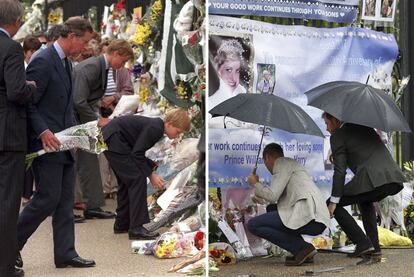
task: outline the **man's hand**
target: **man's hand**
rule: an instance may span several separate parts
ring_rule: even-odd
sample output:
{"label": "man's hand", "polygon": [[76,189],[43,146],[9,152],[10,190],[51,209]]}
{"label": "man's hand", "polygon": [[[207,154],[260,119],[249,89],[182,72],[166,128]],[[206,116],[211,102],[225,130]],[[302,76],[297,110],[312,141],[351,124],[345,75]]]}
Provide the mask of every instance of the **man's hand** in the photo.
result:
{"label": "man's hand", "polygon": [[40,138],[42,142],[43,149],[47,152],[56,151],[60,148],[61,143],[60,142],[57,138],[50,130],[46,130],[46,131],[42,133]]}
{"label": "man's hand", "polygon": [[248,180],[247,180],[250,185],[253,186],[257,183],[259,182],[259,176],[253,173],[248,176]]}
{"label": "man's hand", "polygon": [[158,175],[154,173],[152,173],[149,177],[151,183],[154,188],[160,190],[164,189],[164,183],[165,181]]}
{"label": "man's hand", "polygon": [[106,118],[101,117],[98,121],[97,125],[99,126],[97,127],[102,127],[109,123],[111,120],[112,119]]}
{"label": "man's hand", "polygon": [[26,80],[26,84],[29,85],[33,85],[31,86],[37,87],[36,82],[34,81],[30,81]]}
{"label": "man's hand", "polygon": [[104,97],[101,101],[101,106],[105,108],[106,108],[110,107],[112,103],[114,103],[116,99],[115,96],[108,96]]}
{"label": "man's hand", "polygon": [[332,218],[334,217],[334,213],[336,208],[336,205],[338,204],[330,202],[328,205],[328,209],[330,214],[330,217]]}

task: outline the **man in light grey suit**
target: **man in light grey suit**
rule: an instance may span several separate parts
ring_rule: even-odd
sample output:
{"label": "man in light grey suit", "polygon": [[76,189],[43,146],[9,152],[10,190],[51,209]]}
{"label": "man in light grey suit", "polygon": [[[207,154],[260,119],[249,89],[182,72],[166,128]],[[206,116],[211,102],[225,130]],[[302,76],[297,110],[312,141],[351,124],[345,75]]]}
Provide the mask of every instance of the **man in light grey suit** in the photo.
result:
{"label": "man in light grey suit", "polygon": [[[92,57],[81,62],[74,69],[74,103],[78,118],[81,124],[99,119],[99,111],[101,104],[101,100],[106,90],[107,82],[107,73],[110,67],[115,70],[123,67],[127,61],[133,59],[133,50],[127,41],[123,40],[113,40],[108,47],[105,54],[97,57]],[[99,167],[98,159],[96,155],[80,150],[78,152],[77,169],[80,180],[80,185],[86,205],[86,209],[83,214],[86,219],[97,218],[105,219],[115,217],[114,213],[108,212],[101,209],[105,204],[102,184]],[[99,123],[104,125],[108,119],[101,119]]]}
{"label": "man in light grey suit", "polygon": [[[381,255],[381,251],[379,243],[375,209],[373,203],[381,200],[387,196],[396,194],[402,189],[405,179],[401,170],[395,162],[375,130],[369,127],[348,123],[343,123],[328,113],[324,113],[323,117],[327,126],[327,130],[331,133],[330,141],[334,166],[334,172],[331,197],[327,200],[331,218],[333,215],[341,227],[353,243],[357,245],[355,251],[347,256],[358,257],[367,254]],[[352,217],[343,207],[358,203],[366,235]],[[351,181],[345,184],[346,168],[349,168],[355,175]]]}
{"label": "man in light grey suit", "polygon": [[253,173],[248,177],[248,181],[255,189],[255,195],[272,203],[277,203],[277,209],[258,216],[250,220],[247,226],[250,232],[255,235],[263,238],[291,252],[294,256],[286,258],[285,265],[290,266],[300,265],[305,262],[313,262],[313,257],[317,252],[313,245],[305,242],[301,236],[302,234],[313,235],[313,236],[321,234],[330,223],[329,212],[319,190],[314,183],[304,168],[293,159],[284,157],[283,150],[279,144],[271,143],[264,148],[263,155],[263,159],[266,167],[272,175],[272,182],[270,187],[264,186],[259,182],[259,177]]}

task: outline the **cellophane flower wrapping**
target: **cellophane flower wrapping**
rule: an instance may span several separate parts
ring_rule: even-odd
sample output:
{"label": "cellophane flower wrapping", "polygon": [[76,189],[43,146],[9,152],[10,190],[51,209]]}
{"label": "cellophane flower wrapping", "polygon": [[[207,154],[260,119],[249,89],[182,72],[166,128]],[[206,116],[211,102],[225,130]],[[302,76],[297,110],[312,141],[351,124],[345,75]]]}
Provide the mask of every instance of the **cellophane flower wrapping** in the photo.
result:
{"label": "cellophane flower wrapping", "polygon": [[181,257],[194,254],[198,252],[194,245],[194,236],[187,236],[183,233],[171,232],[166,232],[159,237],[156,242],[154,248],[154,255],[159,258],[163,259],[168,258],[172,258]]}
{"label": "cellophane flower wrapping", "polygon": [[56,151],[51,151],[47,152],[43,149],[33,153],[26,155],[26,168],[29,168],[36,157],[52,152],[60,152],[73,149],[81,149],[90,153],[99,154],[108,149],[104,141],[101,130],[97,125],[97,121],[92,121],[87,123],[79,125],[73,126],[69,128],[54,134],[61,143],[60,148]]}
{"label": "cellophane flower wrapping", "polygon": [[209,246],[209,256],[213,258],[217,265],[221,266],[222,265],[228,265],[235,264],[236,262],[236,254],[232,246],[226,243],[221,242],[217,242],[215,243],[210,243]]}
{"label": "cellophane flower wrapping", "polygon": [[199,139],[197,138],[190,138],[184,139],[180,142],[174,147],[169,140],[166,138],[159,142],[146,153],[147,157],[159,163],[156,173],[161,176],[166,180],[170,179],[176,175],[181,171],[193,163],[198,160],[199,154],[197,147]]}

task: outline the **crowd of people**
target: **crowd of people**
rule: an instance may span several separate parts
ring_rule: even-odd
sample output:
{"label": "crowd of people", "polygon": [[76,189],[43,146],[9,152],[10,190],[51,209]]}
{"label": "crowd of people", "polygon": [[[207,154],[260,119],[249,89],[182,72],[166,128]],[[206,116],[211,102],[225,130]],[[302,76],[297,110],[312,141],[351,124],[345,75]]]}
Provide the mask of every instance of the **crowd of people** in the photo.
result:
{"label": "crowd of people", "polygon": [[[145,156],[145,151],[152,147],[164,134],[173,140],[190,129],[190,117],[185,109],[175,108],[166,113],[165,118],[148,118],[144,116],[124,116],[112,120],[108,118],[123,95],[133,94],[131,79],[125,63],[133,59],[134,54],[129,43],[124,40],[101,40],[100,35],[93,30],[89,21],[80,17],[71,17],[62,24],[51,27],[46,34],[32,34],[24,39],[23,46],[12,39],[20,27],[24,9],[19,1],[0,0],[0,215],[0,276],[24,276],[23,261],[20,252],[37,228],[48,216],[52,217],[54,252],[54,260],[56,268],[73,267],[95,267],[95,260],[82,258],[75,249],[75,223],[94,218],[103,219],[115,218],[114,234],[129,232],[129,239],[142,239],[153,238],[157,235],[146,230],[142,225],[149,222],[146,198],[147,176],[156,190],[164,187],[164,180],[155,173],[156,164]],[[78,150],[59,151],[60,141],[54,134],[72,126],[95,120],[102,131],[108,150],[98,158],[97,155]],[[25,154],[41,149],[49,153],[35,159],[30,170],[25,171]],[[113,196],[116,192],[118,196],[116,213],[101,209],[105,204],[105,196]],[[73,208],[80,201],[84,216],[75,220]],[[23,207],[19,214],[22,195]]]}

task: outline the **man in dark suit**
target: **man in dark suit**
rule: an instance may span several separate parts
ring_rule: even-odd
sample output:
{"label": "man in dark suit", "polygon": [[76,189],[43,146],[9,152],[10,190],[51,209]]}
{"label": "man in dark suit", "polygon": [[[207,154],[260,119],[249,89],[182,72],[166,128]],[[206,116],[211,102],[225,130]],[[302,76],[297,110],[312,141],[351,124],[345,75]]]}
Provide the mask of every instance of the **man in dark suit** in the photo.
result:
{"label": "man in dark suit", "polygon": [[[331,217],[334,216],[342,229],[356,246],[355,252],[348,255],[353,258],[366,254],[372,254],[381,255],[381,250],[379,245],[375,209],[373,203],[379,201],[387,196],[397,194],[403,187],[404,177],[402,171],[395,162],[387,149],[373,128],[349,123],[343,123],[328,113],[324,113],[323,117],[327,126],[327,130],[331,133],[330,141],[334,166],[332,193],[327,202]],[[353,218],[343,207],[355,203],[359,205],[366,236]],[[354,174],[353,179],[345,185],[345,178],[347,166]]]}
{"label": "man in dark suit", "polygon": [[108,146],[108,150],[104,152],[107,159],[117,178],[119,188],[117,194],[117,203],[116,218],[114,226],[114,233],[124,233],[129,232],[129,239],[151,239],[157,237],[159,234],[149,232],[143,225],[149,222],[146,194],[147,190],[147,177],[155,189],[163,189],[163,179],[155,173],[156,165],[153,161],[145,157],[145,152],[153,146],[165,134],[171,139],[175,139],[182,133],[190,129],[190,118],[185,110],[177,108],[168,112],[163,120],[160,118],[150,118],[142,116],[129,115],[116,118],[102,128],[103,135],[104,139]]}
{"label": "man in dark suit", "polygon": [[35,83],[27,84],[25,78],[23,49],[19,44],[11,39],[17,32],[21,24],[20,20],[24,12],[22,5],[18,1],[10,0],[0,0],[0,7],[0,276],[24,276],[23,270],[14,267],[15,260],[17,255],[17,220],[23,186],[25,156],[27,149],[26,104],[32,101],[35,90]]}
{"label": "man in dark suit", "polygon": [[[60,37],[52,46],[40,52],[30,64],[27,69],[27,79],[36,81],[37,87],[37,92],[34,100],[34,104],[29,107],[30,132],[29,145],[31,151],[37,151],[43,148],[47,151],[58,149],[61,144],[54,134],[74,125],[71,69],[67,57],[78,53],[83,50],[92,35],[92,28],[88,21],[79,17],[74,17],[68,19],[63,25]],[[70,150],[56,153],[49,153],[34,160],[33,167],[36,185],[36,191],[32,200],[21,213],[18,220],[18,244],[20,251],[38,227],[48,216],[52,216],[54,248],[54,259],[57,269],[68,266],[79,267],[88,267],[96,265],[94,261],[80,258],[75,250],[74,241],[74,220],[73,216],[74,186],[74,159]],[[20,255],[15,264],[22,266],[22,261]]]}
{"label": "man in dark suit", "polygon": [[[108,47],[105,54],[97,57],[91,57],[79,63],[74,69],[74,92],[73,92],[75,108],[80,123],[85,123],[98,119],[101,100],[105,93],[107,82],[107,73],[110,67],[115,70],[122,68],[128,60],[132,60],[134,57],[133,51],[129,43],[124,40],[113,40]],[[86,208],[84,215],[86,219],[97,218],[114,218],[115,214],[101,209],[105,204],[102,183],[97,155],[89,153],[85,151],[79,150],[78,152],[77,169],[80,181],[80,186],[83,196],[86,201]]]}

